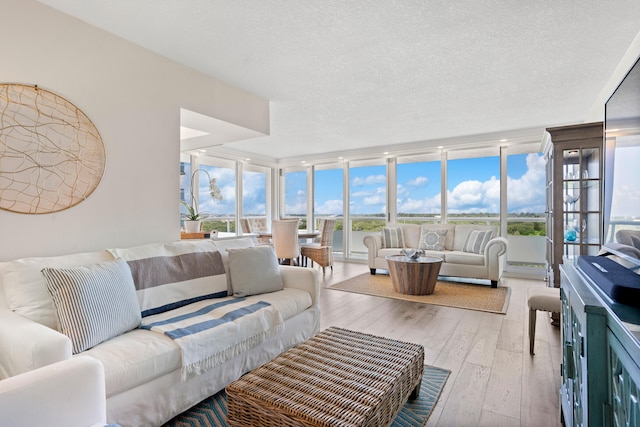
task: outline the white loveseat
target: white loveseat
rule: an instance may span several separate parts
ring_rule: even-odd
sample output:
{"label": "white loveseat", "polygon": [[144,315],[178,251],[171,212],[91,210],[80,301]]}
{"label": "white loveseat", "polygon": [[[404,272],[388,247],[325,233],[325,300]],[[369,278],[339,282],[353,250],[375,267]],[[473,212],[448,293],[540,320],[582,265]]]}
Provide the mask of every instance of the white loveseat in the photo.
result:
{"label": "white loveseat", "polygon": [[[379,269],[388,270],[387,256],[400,254],[403,249],[421,249],[421,236],[426,238],[425,243],[431,248],[424,250],[426,256],[435,256],[444,259],[439,274],[445,276],[491,280],[491,287],[496,287],[503,273],[508,241],[502,237],[495,237],[498,233],[498,227],[461,224],[400,224],[396,225],[390,224],[383,233],[400,229],[402,237],[390,240],[390,244],[383,245],[382,233],[372,234],[364,237],[364,243],[368,250],[368,264],[372,275]],[[470,236],[478,236],[487,231],[492,233],[482,244],[468,241]],[[435,241],[438,236],[440,241]]]}
{"label": "white loveseat", "polygon": [[[276,267],[283,289],[242,298],[222,297],[223,293],[248,293],[246,285],[240,290],[233,287],[244,278],[260,275],[248,289],[255,292],[263,285],[264,267],[247,264],[245,269],[237,269],[238,258],[234,261],[226,249],[253,246],[251,239],[187,241],[53,257],[32,258],[0,263],[0,379],[14,376],[81,355],[93,357],[102,363],[105,377],[107,422],[129,427],[158,426],[220,390],[243,374],[270,360],[282,352],[316,334],[319,329],[319,284],[316,269],[282,266]],[[184,361],[185,349],[177,345],[177,341],[157,332],[135,327],[80,352],[73,352],[79,341],[61,333],[62,324],[58,304],[49,291],[51,284],[41,271],[56,272],[65,267],[80,271],[85,266],[120,266],[126,260],[134,280],[141,272],[150,276],[149,282],[140,286],[135,282],[136,310],[144,312],[150,306],[182,300],[184,289],[204,289],[208,293],[224,290],[218,297],[193,303],[229,305],[241,303],[269,305],[270,321],[280,324],[268,325],[266,314],[250,326],[257,329],[263,322],[268,333],[258,337],[241,336],[248,328],[226,329],[219,339],[205,340],[213,345],[224,340],[238,340],[234,347],[216,354],[213,358],[191,370],[185,370]],[[211,276],[191,277],[167,280],[167,277],[180,276],[189,265],[189,259],[205,259],[201,257],[221,259],[225,268]],[[102,303],[96,300],[95,311],[106,319],[110,309],[117,311],[114,323],[120,323],[128,303]],[[141,318],[142,322],[172,312],[166,312]],[[118,298],[115,291],[107,294],[109,300]],[[258,246],[251,249],[273,250],[266,246]],[[149,284],[154,281],[174,282]],[[189,303],[178,310],[188,309]]]}

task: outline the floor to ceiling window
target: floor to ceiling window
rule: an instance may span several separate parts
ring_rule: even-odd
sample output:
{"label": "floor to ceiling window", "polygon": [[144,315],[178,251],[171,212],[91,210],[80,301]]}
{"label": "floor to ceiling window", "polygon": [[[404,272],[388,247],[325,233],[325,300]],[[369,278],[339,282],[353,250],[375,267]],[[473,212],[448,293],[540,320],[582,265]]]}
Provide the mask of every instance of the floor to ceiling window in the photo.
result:
{"label": "floor to ceiling window", "polygon": [[[286,167],[272,190],[272,168],[203,156],[181,159],[181,199],[189,200],[191,171],[196,170],[197,194],[200,210],[211,215],[204,224],[204,229],[235,232],[237,204],[242,206],[239,216],[283,217],[300,219],[300,229],[307,229],[307,220],[333,216],[338,218],[334,238],[334,252],[341,253],[345,259],[364,259],[367,253],[363,240],[364,236],[378,232],[389,222],[408,223],[440,222],[497,225],[510,242],[506,265],[510,271],[541,270],[545,257],[545,172],[543,156],[536,151],[540,144],[529,143],[479,149],[433,150],[429,153],[405,154],[395,157],[388,154],[372,159],[354,159],[327,164]],[[222,201],[215,201],[209,196],[208,177],[200,168],[216,179],[224,197]],[[242,187],[237,189],[236,174],[242,170]],[[236,204],[236,197],[241,197],[240,203]],[[501,195],[506,198],[501,204]]]}
{"label": "floor to ceiling window", "polygon": [[[497,148],[495,150],[476,152],[469,150],[448,153],[447,168],[447,222],[452,223],[499,225],[500,215],[500,157]],[[497,154],[491,156],[491,151]]]}
{"label": "floor to ceiling window", "polygon": [[[236,187],[235,162],[228,161],[202,156],[199,159],[199,164],[198,168],[203,171],[196,171],[198,179],[198,195],[200,212],[207,214],[208,216],[203,222],[202,228],[204,232],[214,230],[225,232],[235,232],[236,216]],[[215,183],[221,191],[222,195],[222,200],[215,200],[210,196],[209,177],[215,179]]]}
{"label": "floor to ceiling window", "polygon": [[545,263],[546,225],[545,219],[546,199],[546,181],[545,162],[542,153],[511,153],[507,154],[507,236],[509,243],[509,248],[507,256],[507,263],[513,268],[543,268]]}
{"label": "floor to ceiling window", "polygon": [[314,168],[314,217],[317,219],[329,217],[337,217],[337,223],[334,231],[333,246],[333,252],[341,253],[344,249],[344,211],[343,207],[344,195],[343,191],[344,185],[344,170],[342,165],[319,165]]}
{"label": "floor to ceiling window", "polygon": [[242,217],[266,217],[268,212],[267,203],[267,185],[269,173],[269,169],[264,167],[249,165],[244,165],[242,176],[243,187],[242,190]]}
{"label": "floor to ceiling window", "polygon": [[397,222],[408,223],[439,222],[441,217],[441,169],[440,155],[431,155],[398,157],[396,170]]}
{"label": "floor to ceiling window", "polygon": [[349,245],[351,254],[366,255],[367,250],[363,243],[364,236],[373,232],[381,230],[387,222],[386,189],[386,166],[383,162],[384,158],[366,161],[354,161],[349,164],[349,227],[344,230],[350,238]]}
{"label": "floor to ceiling window", "polygon": [[286,171],[284,180],[285,190],[284,194],[285,198],[284,211],[280,214],[286,218],[299,218],[299,229],[306,229],[307,205],[307,172],[304,168],[303,170],[294,170]]}

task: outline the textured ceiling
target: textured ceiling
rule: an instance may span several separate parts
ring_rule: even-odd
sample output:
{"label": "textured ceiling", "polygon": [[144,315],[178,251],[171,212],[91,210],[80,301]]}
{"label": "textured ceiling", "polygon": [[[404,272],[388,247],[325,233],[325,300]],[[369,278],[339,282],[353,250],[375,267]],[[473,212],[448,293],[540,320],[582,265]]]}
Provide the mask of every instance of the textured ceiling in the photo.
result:
{"label": "textured ceiling", "polygon": [[39,0],[51,6],[144,47],[271,101],[271,135],[227,144],[223,147],[273,159],[296,158],[320,153],[387,148],[394,144],[415,143],[437,146],[460,138],[467,141],[531,136],[540,137],[544,127],[601,119],[607,87],[615,77],[616,68],[640,31],[640,7],[637,0],[530,1],[392,0],[349,1],[339,0],[91,0]]}

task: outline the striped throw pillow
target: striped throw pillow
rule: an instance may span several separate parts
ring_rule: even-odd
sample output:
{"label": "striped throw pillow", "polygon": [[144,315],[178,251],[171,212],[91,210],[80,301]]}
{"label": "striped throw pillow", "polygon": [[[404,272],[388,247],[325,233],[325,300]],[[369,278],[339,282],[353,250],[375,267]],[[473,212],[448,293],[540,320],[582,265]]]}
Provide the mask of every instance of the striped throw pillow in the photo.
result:
{"label": "striped throw pillow", "polygon": [[388,227],[382,229],[382,248],[404,248],[404,242],[402,228],[398,227]]}
{"label": "striped throw pillow", "polygon": [[44,268],[42,272],[48,289],[52,297],[62,332],[71,339],[72,351],[75,355],[102,342],[136,328],[141,324],[141,317],[130,269],[123,259],[103,263],[69,268]]}
{"label": "striped throw pillow", "polygon": [[487,244],[492,237],[492,231],[488,230],[489,231],[472,230],[469,234],[465,243],[463,247],[463,251],[466,252],[478,254],[484,254],[485,248]]}
{"label": "striped throw pillow", "polygon": [[131,270],[142,315],[144,317],[178,308],[201,300],[228,296],[227,279],[221,255],[211,241],[207,239],[200,241],[186,241],[158,244],[152,244],[123,249],[109,249],[114,256],[122,258],[127,261]]}

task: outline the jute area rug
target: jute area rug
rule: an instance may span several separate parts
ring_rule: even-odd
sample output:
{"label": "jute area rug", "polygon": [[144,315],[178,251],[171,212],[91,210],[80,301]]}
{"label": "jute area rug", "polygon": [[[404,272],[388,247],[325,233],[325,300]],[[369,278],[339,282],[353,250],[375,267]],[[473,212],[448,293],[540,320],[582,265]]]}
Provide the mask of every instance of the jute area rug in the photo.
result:
{"label": "jute area rug", "polygon": [[394,292],[389,274],[375,274],[366,273],[327,287],[329,289],[352,292],[370,295],[436,305],[447,306],[495,313],[506,314],[510,298],[510,287],[500,286],[492,288],[487,284],[472,284],[439,280],[436,285],[434,293],[430,295],[407,295]]}
{"label": "jute area rug", "polygon": [[[406,403],[394,420],[390,427],[420,427],[425,425],[440,395],[449,375],[450,371],[441,368],[425,365],[420,391],[417,399]],[[176,417],[161,427],[227,427],[227,413],[226,394],[223,390]]]}

